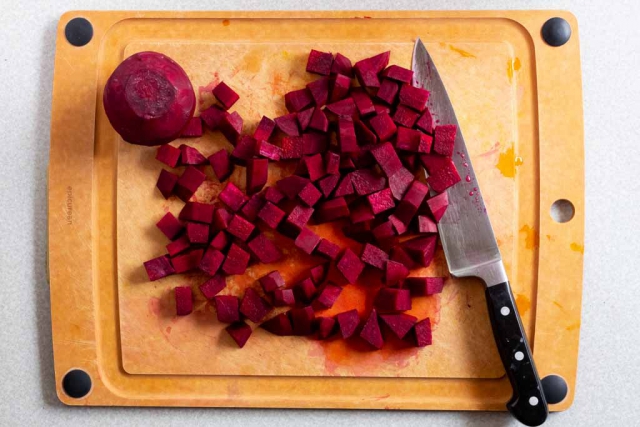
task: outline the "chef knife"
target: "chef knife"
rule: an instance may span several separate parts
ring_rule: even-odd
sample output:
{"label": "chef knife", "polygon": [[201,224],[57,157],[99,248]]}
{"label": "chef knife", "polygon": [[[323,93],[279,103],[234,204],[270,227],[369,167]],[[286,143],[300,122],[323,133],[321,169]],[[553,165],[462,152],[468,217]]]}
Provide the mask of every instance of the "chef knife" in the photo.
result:
{"label": "chef knife", "polygon": [[548,409],[539,378],[514,300],[495,237],[469,157],[464,138],[444,85],[434,64],[422,41],[418,38],[414,47],[412,65],[415,86],[422,87],[430,92],[428,107],[435,121],[441,124],[454,124],[458,127],[455,140],[453,160],[460,174],[468,178],[448,189],[449,206],[437,226],[450,273],[457,277],[479,277],[486,285],[486,296],[490,318],[498,350],[513,390],[513,396],[507,404],[508,409],[516,419],[529,426],[541,425],[548,417]]}

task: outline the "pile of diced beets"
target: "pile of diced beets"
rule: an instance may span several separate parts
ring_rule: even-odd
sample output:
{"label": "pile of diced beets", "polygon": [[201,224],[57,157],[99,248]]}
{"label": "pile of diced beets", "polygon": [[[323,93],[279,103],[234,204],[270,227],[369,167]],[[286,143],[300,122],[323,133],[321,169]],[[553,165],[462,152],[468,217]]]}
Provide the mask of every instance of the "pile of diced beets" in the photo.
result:
{"label": "pile of diced beets", "polygon": [[[384,343],[380,319],[398,339],[411,338],[416,346],[431,345],[431,324],[429,318],[421,320],[402,312],[411,309],[411,298],[442,292],[443,277],[408,277],[411,268],[431,265],[437,243],[437,223],[448,208],[447,189],[461,180],[451,159],[457,129],[455,125],[435,125],[427,106],[429,91],[412,85],[413,71],[394,65],[388,66],[390,51],[351,64],[345,56],[311,50],[306,70],[322,77],[284,96],[289,113],[273,120],[263,116],[253,135],[242,134],[243,120],[237,112],[227,112],[240,98],[224,81],[212,90],[218,103],[191,120],[182,137],[202,136],[204,127],[220,131],[233,146],[232,152],[222,149],[206,159],[195,147],[162,145],[155,158],[171,167],[185,166],[180,176],[163,169],[156,186],[165,198],[175,195],[186,203],[177,218],[169,212],[156,224],[171,242],[166,246],[168,254],[143,263],[151,281],[197,269],[211,277],[199,287],[205,298],[213,300],[219,321],[230,324],[226,330],[241,348],[253,332],[246,319],[277,335],[313,335],[323,340],[338,333],[345,339],[358,336],[378,350]],[[288,287],[277,270],[259,279],[263,294],[249,287],[242,297],[218,294],[226,287],[226,276],[243,274],[251,263],[271,263],[282,259],[282,251],[262,232],[269,228],[293,239],[295,246],[305,253],[325,258],[343,277],[343,283],[327,281],[327,261],[310,270],[307,278]],[[362,320],[355,309],[331,317],[315,316],[315,312],[331,308],[339,297],[343,284],[356,282],[365,268],[379,271],[382,284],[370,312]],[[246,193],[229,181],[219,195],[219,203],[209,205],[190,200],[206,177],[202,170],[209,163],[220,183],[228,179],[236,166],[246,167]],[[345,235],[363,244],[359,254],[317,235],[307,225],[343,220]],[[295,173],[266,188],[269,162],[297,162]],[[191,286],[175,287],[176,315],[188,315],[194,307]],[[274,306],[289,310],[268,318]]]}

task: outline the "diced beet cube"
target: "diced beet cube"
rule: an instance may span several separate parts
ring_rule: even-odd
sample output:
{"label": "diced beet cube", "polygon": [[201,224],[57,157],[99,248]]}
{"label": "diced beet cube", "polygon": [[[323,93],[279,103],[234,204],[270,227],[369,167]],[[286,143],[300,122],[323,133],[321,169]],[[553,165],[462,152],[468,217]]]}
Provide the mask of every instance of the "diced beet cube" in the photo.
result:
{"label": "diced beet cube", "polygon": [[417,237],[403,243],[405,249],[412,257],[415,261],[426,267],[430,265],[434,257],[437,239],[437,235],[430,235],[425,237]]}
{"label": "diced beet cube", "polygon": [[198,222],[210,224],[212,221],[213,214],[215,209],[214,205],[201,203],[197,202],[187,202],[179,214],[179,219],[187,221]]}
{"label": "diced beet cube", "polygon": [[233,184],[234,183],[229,182],[225,187],[219,194],[219,199],[234,212],[236,212],[247,202],[248,198],[238,187]]}
{"label": "diced beet cube", "polygon": [[400,104],[405,105],[421,113],[425,108],[429,97],[429,92],[425,89],[414,87],[409,84],[404,83],[400,89],[399,100]]}
{"label": "diced beet cube", "polygon": [[387,114],[391,115],[391,107],[383,103],[375,103],[374,101],[374,107],[376,115]]}
{"label": "diced beet cube", "polygon": [[383,71],[382,76],[389,79],[404,83],[411,83],[413,77],[414,71],[395,65],[391,65]]}
{"label": "diced beet cube", "polygon": [[165,199],[168,199],[171,195],[179,179],[178,175],[172,173],[162,168],[156,186],[159,190]]}
{"label": "diced beet cube", "polygon": [[320,153],[309,156],[302,157],[306,166],[309,177],[312,182],[314,182],[321,178],[325,175],[324,162],[321,154]]}
{"label": "diced beet cube", "polygon": [[367,319],[364,323],[363,327],[360,333],[360,337],[370,344],[372,346],[377,349],[381,349],[384,343],[378,320],[378,316],[376,310],[372,309]]}
{"label": "diced beet cube", "polygon": [[178,197],[185,202],[189,200],[197,190],[201,184],[205,181],[206,177],[204,173],[192,166],[188,166],[183,173],[178,179],[175,189],[175,192]]}
{"label": "diced beet cube", "polygon": [[444,192],[428,199],[427,203],[432,214],[436,221],[438,223],[443,216],[449,204],[447,192]]}
{"label": "diced beet cube", "polygon": [[398,262],[404,265],[408,270],[414,268],[415,264],[413,260],[407,252],[400,246],[396,246],[391,249],[391,254],[390,259],[394,261]]}
{"label": "diced beet cube", "polygon": [[208,160],[195,148],[189,146],[185,144],[180,144],[179,148],[181,152],[181,165],[198,165],[205,164]]}
{"label": "diced beet cube", "polygon": [[270,202],[274,204],[278,204],[285,197],[284,195],[278,188],[274,187],[269,187],[265,190],[264,197],[265,199]]}
{"label": "diced beet cube", "polygon": [[220,250],[209,247],[206,251],[199,264],[199,269],[204,272],[212,276],[213,276],[217,273],[223,262],[225,257],[223,253]]}
{"label": "diced beet cube", "polygon": [[327,264],[321,264],[311,268],[309,273],[312,280],[316,285],[321,283],[325,279],[327,272]]}
{"label": "diced beet cube", "polygon": [[420,137],[418,147],[418,153],[428,153],[431,151],[431,147],[433,142],[433,140],[432,136],[424,133],[420,132]]}
{"label": "diced beet cube", "polygon": [[243,348],[246,343],[251,335],[252,331],[251,327],[244,322],[236,322],[226,327],[225,329],[232,339],[235,341],[239,348]]}
{"label": "diced beet cube", "polygon": [[417,121],[416,126],[421,130],[429,134],[433,133],[434,128],[433,125],[433,119],[429,109],[425,109],[423,113]]}
{"label": "diced beet cube", "polygon": [[392,193],[393,197],[397,200],[401,200],[406,193],[415,178],[413,174],[410,171],[403,167],[402,167],[392,175],[389,179],[389,187]]}
{"label": "diced beet cube", "polygon": [[388,260],[388,254],[384,251],[377,247],[368,243],[366,243],[363,248],[361,258],[363,262],[379,269],[383,270]]}
{"label": "diced beet cube", "polygon": [[385,273],[385,277],[384,281],[387,286],[392,286],[398,284],[408,276],[409,271],[405,265],[399,262],[389,260],[386,264]]}
{"label": "diced beet cube", "polygon": [[398,235],[402,235],[408,231],[408,224],[404,222],[395,215],[393,214],[389,216],[389,222],[391,222],[394,228],[394,229]]}
{"label": "diced beet cube", "polygon": [[252,288],[247,288],[239,308],[240,313],[242,314],[250,320],[256,323],[261,321],[268,313],[272,308],[270,304],[264,299]]}
{"label": "diced beet cube", "polygon": [[376,96],[378,99],[390,105],[394,105],[399,89],[399,84],[393,80],[383,79],[382,83],[381,83]]}
{"label": "diced beet cube", "polygon": [[413,127],[417,120],[419,116],[419,114],[407,107],[402,105],[399,105],[394,113],[392,117],[393,120],[397,125],[402,126],[409,128]]}
{"label": "diced beet cube", "polygon": [[285,103],[286,107],[289,112],[297,112],[302,110],[312,104],[314,100],[309,90],[305,88],[298,90],[292,91],[285,94]]}
{"label": "diced beet cube", "polygon": [[350,220],[352,224],[356,224],[367,221],[373,220],[375,217],[369,205],[366,203],[359,202],[352,206],[350,210]]}
{"label": "diced beet cube", "polygon": [[351,238],[351,239],[361,243],[365,243],[372,240],[371,227],[371,223],[372,222],[368,221],[355,224],[349,225],[344,226],[342,230],[345,236]]}
{"label": "diced beet cube", "polygon": [[[316,106],[320,107],[324,105],[328,102],[329,94],[329,77],[323,77],[319,79],[309,83],[306,86],[314,100]],[[316,108],[316,111],[321,111],[320,108]]]}
{"label": "diced beet cube", "polygon": [[296,300],[304,302],[310,302],[315,294],[317,289],[311,278],[306,278],[300,282],[295,285],[293,289],[296,297]]}
{"label": "diced beet cube", "polygon": [[428,193],[429,189],[427,185],[417,180],[414,180],[397,207],[394,212],[394,216],[395,216],[407,226],[417,212]]}
{"label": "diced beet cube", "polygon": [[221,132],[230,143],[234,145],[236,144],[239,138],[242,133],[243,125],[243,120],[241,116],[235,110],[234,112],[226,115],[221,121],[219,125],[219,129]]}
{"label": "diced beet cube", "polygon": [[181,316],[187,315],[191,313],[193,309],[193,302],[192,291],[190,287],[186,286],[176,287],[175,286],[174,290],[176,306],[176,315]]}
{"label": "diced beet cube", "polygon": [[343,339],[347,339],[351,337],[355,332],[360,322],[360,318],[356,309],[344,312],[334,315],[339,327]]}
{"label": "diced beet cube", "polygon": [[340,178],[340,175],[330,175],[318,181],[318,186],[322,194],[327,199],[331,193],[336,187]]}
{"label": "diced beet cube", "polygon": [[313,214],[314,210],[313,208],[301,205],[296,205],[287,217],[286,222],[287,226],[299,232],[304,228]]}
{"label": "diced beet cube", "polygon": [[425,318],[414,325],[414,335],[416,346],[421,347],[427,346],[432,344],[432,332],[431,323],[429,318]]}
{"label": "diced beet cube", "polygon": [[359,113],[362,117],[375,113],[375,108],[369,96],[362,88],[356,88],[351,91],[351,95]]}
{"label": "diced beet cube", "polygon": [[372,230],[372,234],[377,242],[384,246],[396,238],[396,233],[391,222],[389,221],[385,221],[377,226]]}
{"label": "diced beet cube", "polygon": [[233,215],[227,209],[223,208],[219,208],[214,211],[213,218],[213,224],[216,229],[222,230],[226,230]]}
{"label": "diced beet cube", "polygon": [[276,289],[273,294],[273,302],[274,306],[280,307],[285,306],[294,306],[296,302],[293,289]]}
{"label": "diced beet cube", "polygon": [[417,321],[417,318],[413,316],[403,313],[398,314],[384,314],[380,315],[380,319],[388,326],[391,331],[397,338],[402,339],[405,337],[414,326]]}
{"label": "diced beet cube", "polygon": [[325,133],[328,131],[329,126],[329,122],[327,117],[323,110],[319,108],[315,108],[312,115],[308,125],[310,129],[313,129]]}
{"label": "diced beet cube", "polygon": [[339,117],[351,117],[357,116],[358,112],[355,103],[351,97],[348,97],[341,100],[331,103],[326,106],[326,110],[334,114]]}
{"label": "diced beet cube", "polygon": [[331,76],[329,85],[330,87],[330,95],[329,102],[333,103],[343,99],[348,95],[351,84],[351,78],[347,76],[340,74]]}
{"label": "diced beet cube", "polygon": [[367,199],[371,207],[373,214],[376,215],[379,213],[393,208],[395,205],[391,191],[388,187],[378,192],[367,195]]}
{"label": "diced beet cube", "polygon": [[221,82],[212,90],[213,94],[217,100],[221,103],[225,110],[229,110],[235,103],[239,99],[239,95],[236,92],[223,82]]}
{"label": "diced beet cube", "polygon": [[187,124],[183,130],[182,129],[181,137],[199,137],[203,135],[202,122],[200,117],[192,117]]}
{"label": "diced beet cube", "polygon": [[279,261],[282,257],[282,253],[278,247],[262,233],[260,233],[249,242],[247,245],[253,256],[261,263],[267,264]]}
{"label": "diced beet cube", "polygon": [[270,143],[266,141],[257,141],[255,147],[255,155],[259,156],[275,161],[279,161],[281,157],[281,149],[277,146]]}
{"label": "diced beet cube", "polygon": [[378,164],[385,174],[389,178],[402,168],[402,164],[394,148],[390,142],[386,142],[376,146],[370,151]]}
{"label": "diced beet cube", "polygon": [[304,132],[308,127],[310,123],[312,117],[314,113],[315,109],[314,107],[311,107],[304,110],[298,112],[297,117],[297,119],[299,123],[300,129]]}
{"label": "diced beet cube", "polygon": [[313,308],[309,306],[302,308],[294,308],[289,311],[289,313],[291,320],[293,332],[293,335],[301,335],[299,336],[310,335],[312,332],[312,327],[315,316]]}
{"label": "diced beet cube", "polygon": [[295,246],[307,254],[311,255],[319,243],[320,237],[315,233],[308,228],[304,227],[299,233],[295,240]]}
{"label": "diced beet cube", "polygon": [[202,293],[207,299],[211,299],[217,295],[221,291],[226,287],[226,277],[220,274],[217,274],[199,286],[199,288]]}
{"label": "diced beet cube", "polygon": [[281,131],[287,135],[292,136],[300,136],[298,125],[297,117],[296,113],[291,113],[286,115],[275,118],[275,123],[277,128]]}
{"label": "diced beet cube", "polygon": [[209,244],[210,248],[221,250],[225,249],[229,242],[229,238],[224,230],[220,230],[213,238]]}
{"label": "diced beet cube", "polygon": [[239,274],[243,274],[247,268],[250,257],[249,253],[248,253],[239,246],[234,243],[232,243],[222,267],[223,272],[229,275]]}
{"label": "diced beet cube", "polygon": [[249,221],[254,222],[258,218],[258,214],[261,209],[265,205],[266,201],[261,194],[254,194],[244,206],[242,207],[241,212],[244,217]]}
{"label": "diced beet cube", "polygon": [[218,295],[213,298],[218,320],[223,323],[231,323],[236,322],[240,320],[239,303],[239,298],[235,296],[229,295]]}
{"label": "diced beet cube", "polygon": [[404,127],[398,127],[397,130],[396,141],[395,145],[396,149],[414,152],[418,152],[418,147],[420,143],[420,137],[421,133],[418,131]]}
{"label": "diced beet cube", "polygon": [[275,127],[275,122],[269,118],[265,116],[263,116],[260,121],[253,135],[254,138],[259,141],[268,141],[272,134]]}
{"label": "diced beet cube", "polygon": [[350,283],[355,283],[362,272],[365,265],[355,253],[349,248],[347,248],[340,257],[336,265],[337,268],[346,280]]}
{"label": "diced beet cube", "polygon": [[209,156],[208,160],[212,167],[214,173],[220,182],[224,181],[230,176],[233,171],[234,167],[233,163],[231,161],[230,156],[227,150],[222,149]]}
{"label": "diced beet cube", "polygon": [[338,197],[342,197],[354,194],[354,190],[351,178],[351,174],[346,174],[342,179],[338,185],[333,196]]}
{"label": "diced beet cube", "polygon": [[289,318],[286,313],[281,313],[276,316],[266,321],[259,326],[271,333],[276,335],[283,336],[291,335],[293,332],[291,322]]}
{"label": "diced beet cube", "polygon": [[382,311],[389,312],[405,311],[411,309],[411,297],[408,289],[403,289],[383,287],[378,292],[374,301],[374,306]]}
{"label": "diced beet cube", "polygon": [[319,223],[323,223],[332,221],[336,220],[340,218],[348,217],[350,212],[347,204],[344,198],[340,197],[323,202],[317,208],[316,218]]}
{"label": "diced beet cube", "polygon": [[364,147],[361,147],[359,152],[353,154],[356,169],[371,169],[375,168],[376,164],[375,159],[369,151],[374,146],[372,145]]}
{"label": "diced beet cube", "polygon": [[353,121],[349,118],[345,118],[341,117],[338,121],[338,142],[341,153],[348,153],[355,152],[359,151]]}
{"label": "diced beet cube", "polygon": [[231,157],[235,163],[244,166],[248,160],[252,158],[256,153],[256,140],[250,136],[244,135],[240,137],[231,154]]}
{"label": "diced beet cube", "polygon": [[444,285],[444,277],[408,277],[405,281],[405,285],[410,291],[411,295],[418,296],[427,296],[436,294],[442,292]]}
{"label": "diced beet cube", "polygon": [[449,124],[447,125],[439,125],[435,127],[434,134],[434,140],[433,149],[435,153],[445,156],[451,156],[453,153],[457,129],[456,125]]}
{"label": "diced beet cube", "polygon": [[315,321],[319,339],[326,339],[332,335],[336,332],[336,322],[334,318],[328,317],[316,317]]}
{"label": "diced beet cube", "polygon": [[312,49],[309,55],[306,67],[306,71],[310,73],[320,74],[326,76],[330,74],[333,62],[333,55],[330,53],[317,51]]}
{"label": "diced beet cube", "polygon": [[373,193],[384,189],[387,180],[382,176],[378,175],[373,171],[369,169],[360,169],[351,173],[351,180],[356,193],[361,196]]}
{"label": "diced beet cube", "polygon": [[390,51],[385,52],[369,58],[361,60],[355,63],[354,68],[355,73],[361,86],[375,88],[381,86],[377,75],[386,68],[390,57]]}
{"label": "diced beet cube", "polygon": [[186,235],[184,234],[174,241],[166,245],[167,253],[172,257],[186,250],[190,247],[190,242]]}
{"label": "diced beet cube", "polygon": [[316,253],[326,257],[331,260],[335,260],[339,254],[341,248],[337,245],[328,240],[323,238],[321,240],[316,248]]}
{"label": "diced beet cube", "polygon": [[173,274],[175,273],[174,267],[172,265],[169,259],[165,255],[145,262],[143,264],[148,276],[150,281],[154,281]]}
{"label": "diced beet cube", "polygon": [[329,140],[328,135],[316,132],[307,132],[302,135],[302,150],[304,155],[311,155],[325,152],[329,144]]}
{"label": "diced beet cube", "polygon": [[297,136],[287,136],[282,139],[281,144],[280,156],[281,160],[285,160],[298,159],[302,158],[304,154],[304,142],[303,137]]}
{"label": "diced beet cube", "polygon": [[200,118],[210,130],[214,130],[218,129],[222,121],[228,114],[228,113],[215,105],[201,112]]}
{"label": "diced beet cube", "polygon": [[189,240],[193,244],[205,244],[208,242],[209,234],[209,224],[204,224],[192,222],[188,222],[186,226],[186,234]]}
{"label": "diced beet cube", "polygon": [[199,265],[204,251],[201,249],[197,249],[175,257],[171,258],[171,263],[176,273],[180,274],[197,268]]}
{"label": "diced beet cube", "polygon": [[311,206],[315,205],[322,196],[322,193],[318,190],[316,186],[309,182],[301,191],[298,195],[298,198],[307,205]]}
{"label": "diced beet cube", "polygon": [[331,74],[342,74],[349,77],[353,77],[352,63],[351,63],[350,59],[340,53],[337,53],[334,59],[331,69]]}
{"label": "diced beet cube", "polygon": [[271,229],[276,229],[284,217],[285,216],[285,212],[270,202],[267,202],[259,212],[258,217],[266,223]]}
{"label": "diced beet cube", "polygon": [[374,116],[369,122],[374,131],[382,143],[390,139],[396,134],[397,128],[396,124],[393,121],[389,114],[384,113]]}
{"label": "diced beet cube", "polygon": [[338,298],[342,290],[342,288],[333,284],[328,283],[321,289],[319,295],[315,299],[313,305],[317,310],[322,310],[327,309],[332,307]]}
{"label": "diced beet cube", "polygon": [[350,155],[346,154],[341,156],[340,162],[339,169],[341,172],[346,171],[351,171],[355,169],[355,165]]}
{"label": "diced beet cube", "polygon": [[360,145],[364,147],[368,146],[372,146],[378,143],[378,138],[374,132],[361,120],[355,120],[354,124],[357,140],[359,141]]}
{"label": "diced beet cube", "polygon": [[[432,233],[436,233],[438,232],[436,223],[432,219],[425,215],[418,215],[418,232],[422,234]],[[445,194],[447,193],[442,193]]]}
{"label": "diced beet cube", "polygon": [[305,178],[293,175],[280,179],[276,184],[277,188],[290,200],[294,199],[297,195],[310,181]]}
{"label": "diced beet cube", "polygon": [[259,283],[260,283],[265,293],[269,293],[281,288],[285,287],[285,282],[279,272],[274,270],[259,279]]}
{"label": "diced beet cube", "polygon": [[156,155],[156,159],[170,167],[176,167],[180,160],[181,150],[168,144],[164,144],[159,147]]}
{"label": "diced beet cube", "polygon": [[173,240],[183,231],[184,227],[172,213],[168,211],[156,224],[157,228],[165,234],[165,236],[171,240]]}
{"label": "diced beet cube", "polygon": [[246,219],[239,215],[235,214],[230,221],[229,226],[226,230],[231,235],[236,237],[242,241],[246,241],[249,237],[255,228],[253,224]]}
{"label": "diced beet cube", "polygon": [[268,178],[268,159],[250,159],[247,161],[246,176],[246,186],[248,195],[256,193],[262,189],[266,183]]}
{"label": "diced beet cube", "polygon": [[448,188],[456,184],[461,180],[454,163],[449,159],[444,167],[438,169],[434,172],[427,178],[427,182],[431,189],[439,193],[444,192]]}

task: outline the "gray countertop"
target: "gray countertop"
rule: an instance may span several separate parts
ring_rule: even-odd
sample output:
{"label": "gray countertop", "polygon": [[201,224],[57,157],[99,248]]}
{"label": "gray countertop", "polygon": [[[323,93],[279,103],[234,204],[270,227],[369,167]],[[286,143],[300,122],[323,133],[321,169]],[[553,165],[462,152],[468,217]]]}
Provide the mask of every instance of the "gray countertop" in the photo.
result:
{"label": "gray countertop", "polygon": [[123,425],[168,425],[307,426],[471,425],[504,426],[517,424],[504,413],[410,412],[357,411],[110,408],[73,408],[62,405],[56,397],[53,376],[48,287],[45,273],[47,200],[46,185],[55,31],[58,19],[64,11],[78,9],[256,9],[352,9],[505,9],[569,9],[577,16],[580,28],[584,97],[586,172],[586,215],[583,307],[577,389],[574,405],[566,412],[552,415],[547,425],[616,426],[639,425],[640,369],[632,363],[640,360],[637,305],[639,287],[635,269],[640,259],[640,181],[637,176],[640,165],[640,22],[640,2],[631,0],[610,2],[593,1],[524,1],[492,0],[473,2],[460,0],[372,1],[366,5],[334,0],[307,2],[301,0],[203,1],[130,0],[104,1],[25,1],[5,0],[0,15],[0,81],[1,85],[0,122],[5,135],[0,143],[0,319],[0,371],[4,373],[0,386],[0,425],[67,425],[73,422],[88,426]]}

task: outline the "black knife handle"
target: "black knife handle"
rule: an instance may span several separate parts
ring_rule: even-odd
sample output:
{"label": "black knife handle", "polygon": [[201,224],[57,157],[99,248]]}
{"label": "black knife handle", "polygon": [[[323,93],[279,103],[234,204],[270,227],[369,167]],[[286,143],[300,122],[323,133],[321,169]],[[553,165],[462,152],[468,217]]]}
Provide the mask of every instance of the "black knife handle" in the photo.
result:
{"label": "black knife handle", "polygon": [[500,284],[487,287],[486,296],[488,307],[495,339],[503,364],[513,389],[513,396],[507,404],[507,408],[519,422],[529,426],[537,426],[543,424],[548,415],[548,409],[541,384],[513,297],[509,283],[505,282]]}

